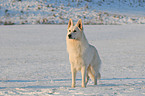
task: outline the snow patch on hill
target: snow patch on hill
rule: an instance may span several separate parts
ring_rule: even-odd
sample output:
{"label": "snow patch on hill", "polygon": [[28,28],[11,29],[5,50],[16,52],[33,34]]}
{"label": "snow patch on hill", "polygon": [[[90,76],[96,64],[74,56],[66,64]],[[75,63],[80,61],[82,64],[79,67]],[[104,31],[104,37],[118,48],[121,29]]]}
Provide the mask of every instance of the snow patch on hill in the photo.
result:
{"label": "snow patch on hill", "polygon": [[[131,0],[128,1],[126,0],[79,0],[32,0],[1,0],[0,3],[0,25],[4,25],[23,24],[65,24],[68,22],[69,18],[73,18],[76,22],[79,18],[83,19],[84,24],[145,24],[145,14],[143,10],[145,10],[145,1]],[[138,13],[138,14],[135,13],[139,12]]]}

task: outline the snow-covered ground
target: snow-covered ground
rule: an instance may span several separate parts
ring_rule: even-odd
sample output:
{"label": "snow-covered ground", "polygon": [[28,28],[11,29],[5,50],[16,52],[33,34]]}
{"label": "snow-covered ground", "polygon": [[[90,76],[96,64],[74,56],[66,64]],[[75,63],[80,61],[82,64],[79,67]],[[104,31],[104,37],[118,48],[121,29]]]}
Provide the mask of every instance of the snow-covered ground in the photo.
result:
{"label": "snow-covered ground", "polygon": [[145,7],[145,1],[143,0],[0,0],[0,25],[4,25],[23,24],[65,24],[68,22],[69,18],[73,18],[76,21],[81,18],[83,20],[84,24],[97,24],[101,25],[103,24],[107,25],[116,24],[145,24],[145,11],[144,13]]}
{"label": "snow-covered ground", "polygon": [[71,88],[71,77],[70,66],[66,49],[65,38],[67,30],[66,31],[67,25],[16,25],[12,26],[1,26],[0,29],[0,96],[15,96],[13,95],[21,96],[51,96],[55,95],[60,96],[118,96],[144,96],[145,94],[145,46],[145,25],[85,25],[84,28],[86,36],[89,42],[95,46],[98,50],[103,63],[101,70],[102,78],[99,82],[97,86],[94,86],[92,81],[90,80],[86,88],[81,88],[81,75],[79,72],[77,75],[77,84],[76,88]]}

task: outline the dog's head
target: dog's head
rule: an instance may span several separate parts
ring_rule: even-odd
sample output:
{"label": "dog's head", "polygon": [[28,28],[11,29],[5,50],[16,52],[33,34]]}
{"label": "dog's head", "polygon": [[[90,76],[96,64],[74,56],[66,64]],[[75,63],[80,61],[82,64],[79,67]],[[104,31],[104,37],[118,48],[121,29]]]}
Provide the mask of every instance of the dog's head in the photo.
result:
{"label": "dog's head", "polygon": [[81,38],[83,30],[82,20],[80,18],[78,21],[76,25],[74,26],[72,19],[70,19],[68,23],[68,27],[67,31],[69,31],[67,33],[68,39],[72,39],[79,40]]}

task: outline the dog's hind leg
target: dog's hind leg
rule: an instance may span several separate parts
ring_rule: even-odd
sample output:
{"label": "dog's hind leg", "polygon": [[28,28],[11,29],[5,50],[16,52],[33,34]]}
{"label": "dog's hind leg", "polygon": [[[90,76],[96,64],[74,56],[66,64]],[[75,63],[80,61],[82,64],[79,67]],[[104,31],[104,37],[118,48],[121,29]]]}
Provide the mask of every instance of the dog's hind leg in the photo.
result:
{"label": "dog's hind leg", "polygon": [[97,85],[97,80],[101,78],[101,74],[92,67],[91,70],[94,75],[94,85]]}
{"label": "dog's hind leg", "polygon": [[95,78],[94,85],[97,85],[97,80],[101,78],[101,74],[98,72],[95,73]]}
{"label": "dog's hind leg", "polygon": [[89,80],[89,73],[87,72],[90,72],[90,68],[88,66],[87,70],[86,79],[85,84],[86,82],[86,86]]}
{"label": "dog's hind leg", "polygon": [[93,82],[94,80],[94,85],[97,85],[97,79],[100,79],[101,77],[100,73],[96,71],[94,67],[90,66],[90,79],[91,77]]}
{"label": "dog's hind leg", "polygon": [[89,80],[89,77],[87,73],[85,83],[87,84]]}
{"label": "dog's hind leg", "polygon": [[91,65],[90,64],[87,70],[89,78],[91,78],[92,81],[95,82],[95,76],[93,72],[92,71]]}
{"label": "dog's hind leg", "polygon": [[96,72],[95,74],[95,78],[94,85],[97,85],[97,80],[98,76]]}

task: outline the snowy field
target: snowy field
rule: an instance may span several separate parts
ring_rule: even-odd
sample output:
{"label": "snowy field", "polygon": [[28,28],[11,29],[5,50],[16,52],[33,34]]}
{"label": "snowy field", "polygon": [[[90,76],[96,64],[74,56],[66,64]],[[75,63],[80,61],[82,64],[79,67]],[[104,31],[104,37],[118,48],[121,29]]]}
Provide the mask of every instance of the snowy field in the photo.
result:
{"label": "snowy field", "polygon": [[103,63],[101,70],[102,78],[99,82],[97,86],[94,86],[92,81],[90,80],[86,88],[81,88],[81,74],[77,73],[76,88],[71,88],[71,77],[70,66],[66,49],[66,45],[65,40],[67,25],[15,25],[13,26],[0,26],[0,96],[15,96],[13,95],[22,96],[51,96],[55,95],[60,96],[118,96],[145,96],[145,25],[85,25],[84,27],[86,36],[89,42],[95,46],[98,50]]}

